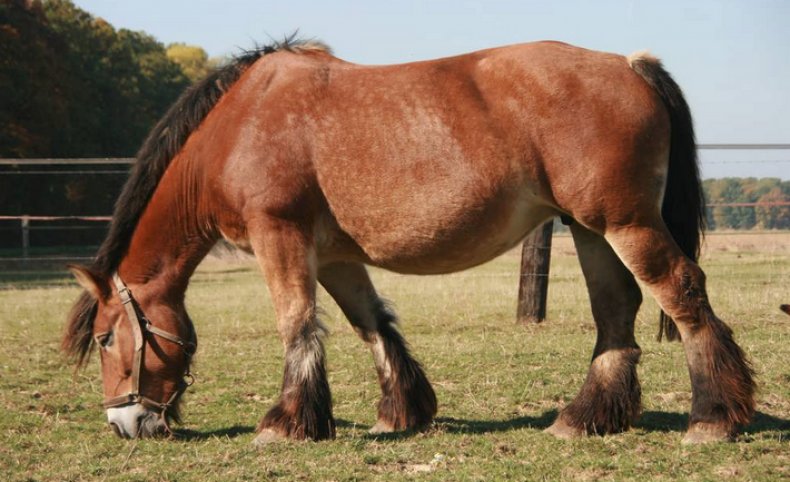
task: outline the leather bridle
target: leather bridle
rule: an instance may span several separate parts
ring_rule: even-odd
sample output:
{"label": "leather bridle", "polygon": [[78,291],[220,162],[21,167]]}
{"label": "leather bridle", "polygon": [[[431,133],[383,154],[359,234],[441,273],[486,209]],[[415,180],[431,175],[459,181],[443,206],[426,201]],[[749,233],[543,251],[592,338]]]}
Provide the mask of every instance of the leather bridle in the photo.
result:
{"label": "leather bridle", "polygon": [[[116,271],[112,277],[116,289],[130,321],[134,338],[134,356],[131,379],[131,391],[124,395],[103,400],[103,405],[105,409],[118,407],[133,403],[139,403],[148,408],[159,411],[160,417],[164,422],[166,429],[170,432],[166,416],[167,412],[179,397],[194,382],[194,378],[189,369],[191,358],[195,354],[196,344],[193,329],[190,341],[156,327],[145,317],[131,293]],[[143,395],[140,388],[141,380],[140,374],[142,369],[146,334],[155,335],[178,345],[182,348],[187,358],[187,367],[175,391],[165,403],[158,402]]]}

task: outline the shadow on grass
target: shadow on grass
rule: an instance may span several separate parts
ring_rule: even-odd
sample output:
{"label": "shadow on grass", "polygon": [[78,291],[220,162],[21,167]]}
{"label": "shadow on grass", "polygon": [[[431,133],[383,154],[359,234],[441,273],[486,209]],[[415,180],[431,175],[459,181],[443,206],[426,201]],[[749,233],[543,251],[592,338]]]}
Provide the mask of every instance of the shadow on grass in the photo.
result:
{"label": "shadow on grass", "polygon": [[[549,410],[538,416],[525,416],[504,420],[469,420],[446,417],[438,417],[426,432],[440,432],[452,434],[482,434],[502,432],[527,428],[542,430],[550,426],[558,414],[557,410]],[[671,412],[648,411],[643,413],[640,419],[635,423],[635,427],[650,432],[675,432],[682,433],[687,429],[688,418],[687,414]],[[790,439],[790,421],[757,411],[751,424],[742,431],[746,434],[753,434],[767,432],[776,432],[776,436],[769,436],[781,440]],[[175,440],[184,442],[201,441],[214,438],[232,438],[253,433],[256,427],[235,425],[228,428],[206,431],[183,429],[175,431]],[[386,441],[396,441],[410,438],[420,432],[412,430],[390,433],[366,434],[365,438]],[[368,426],[342,419],[336,419],[337,428],[354,428],[367,431]]]}
{"label": "shadow on grass", "polygon": [[778,418],[761,412],[757,412],[751,424],[747,428],[749,432],[753,431],[757,432],[775,430],[780,431],[784,431],[790,436],[790,420]]}
{"label": "shadow on grass", "polygon": [[[201,441],[214,438],[235,438],[239,436],[255,433],[255,426],[247,426],[235,425],[228,428],[205,431],[186,429],[178,429],[174,430],[174,439],[178,441],[188,442],[197,441]],[[368,427],[345,420],[337,418],[336,423],[337,428],[350,428],[354,427],[367,429]]]}
{"label": "shadow on grass", "polygon": [[[525,416],[504,420],[469,420],[446,417],[439,417],[435,419],[434,424],[425,432],[440,432],[452,434],[481,434],[503,432],[525,428],[543,430],[552,424],[558,413],[556,410],[550,410],[537,417]],[[366,437],[381,440],[399,440],[414,436],[419,431],[408,430],[393,433],[367,434]]]}
{"label": "shadow on grass", "polygon": [[538,416],[523,416],[505,420],[487,420],[483,421],[475,420],[468,420],[445,417],[440,417],[436,419],[435,424],[437,429],[448,433],[461,433],[476,434],[502,432],[524,428],[530,428],[540,430],[547,428],[552,424],[558,413],[556,410],[549,410]]}
{"label": "shadow on grass", "polygon": [[[635,423],[635,427],[643,429],[648,432],[652,431],[663,432],[685,432],[688,425],[688,415],[684,413],[649,411],[643,413],[640,419]],[[743,428],[742,432],[746,434],[751,434],[767,432],[777,432],[776,438],[786,440],[790,438],[790,420],[783,419],[761,412],[756,412],[751,423],[747,426]]]}
{"label": "shadow on grass", "polygon": [[255,426],[245,426],[235,425],[228,428],[206,431],[199,431],[188,429],[181,429],[175,430],[175,440],[184,442],[199,441],[215,438],[233,438],[255,432]]}
{"label": "shadow on grass", "polygon": [[337,428],[355,428],[364,430],[368,430],[370,427],[364,424],[361,424],[347,420],[343,419],[336,419],[335,422]]}
{"label": "shadow on grass", "polygon": [[[557,414],[557,410],[550,410],[537,417],[524,416],[506,420],[491,420],[485,421],[457,419],[448,417],[437,418],[434,423],[426,432],[442,432],[454,434],[480,434],[509,431],[524,428],[545,429],[552,423]],[[201,441],[214,438],[232,438],[253,433],[256,429],[252,426],[242,426],[236,425],[229,428],[205,431],[186,429],[175,430],[175,440],[184,442]],[[412,437],[419,432],[412,430],[390,433],[366,434],[364,438],[396,441]],[[342,419],[336,419],[336,427],[341,428],[353,428],[367,431],[371,427]]]}
{"label": "shadow on grass", "polygon": [[744,434],[751,434],[767,432],[777,432],[769,436],[769,438],[774,438],[780,441],[786,441],[790,439],[790,420],[778,418],[761,412],[757,412],[754,417],[752,422],[743,430]]}
{"label": "shadow on grass", "polygon": [[634,427],[643,429],[649,432],[684,432],[688,425],[688,414],[684,413],[653,411],[646,411],[641,414],[639,419],[634,423]]}
{"label": "shadow on grass", "polygon": [[[559,413],[555,410],[549,410],[537,417],[527,416],[504,420],[468,420],[445,417],[440,417],[435,420],[434,425],[426,431],[446,432],[452,434],[481,434],[502,432],[526,428],[541,430],[548,428],[553,422]],[[683,433],[687,429],[688,415],[684,413],[650,411],[644,412],[634,426],[649,432],[674,432]],[[743,434],[753,434],[769,432],[777,432],[767,436],[781,440],[790,439],[790,421],[757,411],[751,424],[743,429]],[[365,437],[383,440],[399,440],[414,436],[417,431],[401,431],[401,432],[378,434],[369,434]]]}

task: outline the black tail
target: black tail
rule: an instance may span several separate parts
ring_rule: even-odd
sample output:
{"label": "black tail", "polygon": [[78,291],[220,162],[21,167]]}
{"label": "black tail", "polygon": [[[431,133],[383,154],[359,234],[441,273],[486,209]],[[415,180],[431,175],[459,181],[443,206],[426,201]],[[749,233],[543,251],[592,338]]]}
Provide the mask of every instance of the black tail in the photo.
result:
{"label": "black tail", "polygon": [[[699,172],[694,131],[690,110],[680,88],[656,58],[643,54],[629,57],[629,62],[633,70],[641,76],[656,92],[662,100],[669,114],[671,125],[671,143],[666,188],[662,208],[662,216],[674,239],[686,256],[697,262],[701,241],[705,227],[705,202]],[[668,340],[680,340],[674,321],[662,311],[660,320],[659,341],[665,333]]]}

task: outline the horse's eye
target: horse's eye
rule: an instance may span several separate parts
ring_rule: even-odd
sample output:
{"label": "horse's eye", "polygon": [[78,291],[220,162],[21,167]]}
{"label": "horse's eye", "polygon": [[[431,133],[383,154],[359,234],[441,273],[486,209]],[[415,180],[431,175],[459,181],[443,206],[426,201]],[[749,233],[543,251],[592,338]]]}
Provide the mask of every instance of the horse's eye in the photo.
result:
{"label": "horse's eye", "polygon": [[106,332],[100,333],[94,336],[95,341],[103,348],[105,349],[112,345],[113,337],[113,331]]}

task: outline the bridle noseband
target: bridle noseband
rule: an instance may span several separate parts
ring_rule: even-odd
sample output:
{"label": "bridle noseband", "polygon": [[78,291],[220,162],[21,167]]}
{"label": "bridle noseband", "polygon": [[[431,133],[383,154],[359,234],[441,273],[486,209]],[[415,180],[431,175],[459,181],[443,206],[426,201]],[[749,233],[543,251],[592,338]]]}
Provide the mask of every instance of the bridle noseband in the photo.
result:
{"label": "bridle noseband", "polygon": [[[103,405],[105,409],[118,407],[132,403],[139,403],[146,407],[159,411],[166,428],[170,432],[167,422],[166,412],[186,389],[194,383],[194,378],[189,369],[191,358],[194,354],[196,347],[194,339],[194,329],[192,333],[192,340],[187,340],[156,327],[145,316],[134,299],[131,292],[116,272],[112,276],[116,289],[130,321],[134,338],[134,357],[132,369],[131,391],[124,395],[103,400]],[[142,394],[140,388],[140,374],[142,368],[146,333],[157,336],[181,346],[187,358],[187,367],[176,390],[164,404],[151,399]]]}

